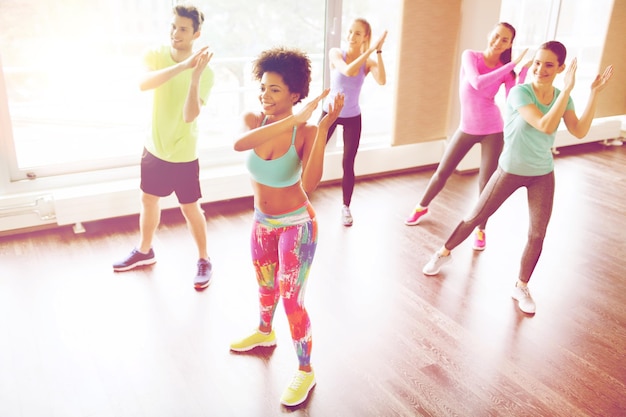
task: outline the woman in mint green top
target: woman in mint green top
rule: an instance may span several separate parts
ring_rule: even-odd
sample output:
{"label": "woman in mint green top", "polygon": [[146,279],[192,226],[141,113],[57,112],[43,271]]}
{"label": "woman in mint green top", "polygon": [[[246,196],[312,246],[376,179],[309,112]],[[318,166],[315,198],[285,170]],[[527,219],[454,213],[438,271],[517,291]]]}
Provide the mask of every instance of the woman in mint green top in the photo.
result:
{"label": "woman in mint green top", "polygon": [[553,87],[554,78],[565,69],[566,47],[558,41],[550,41],[541,45],[535,55],[529,71],[532,77],[531,83],[513,87],[508,96],[505,116],[504,137],[504,149],[499,159],[499,166],[482,192],[476,205],[468,217],[460,222],[447,241],[432,257],[423,270],[424,275],[437,275],[443,264],[451,260],[450,252],[470,235],[475,226],[492,215],[514,191],[522,187],[527,187],[530,218],[528,240],[522,256],[519,276],[512,294],[522,312],[535,314],[535,305],[527,286],[541,253],[544,239],[553,207],[554,187],[553,156],[551,152],[558,127],[562,118],[570,134],[578,138],[584,137],[588,132],[594,117],[598,92],[603,90],[612,76],[613,68],[609,65],[602,75],[598,75],[592,83],[589,101],[580,118],[576,115],[570,94],[574,86],[577,63],[575,58],[566,71],[563,91]]}

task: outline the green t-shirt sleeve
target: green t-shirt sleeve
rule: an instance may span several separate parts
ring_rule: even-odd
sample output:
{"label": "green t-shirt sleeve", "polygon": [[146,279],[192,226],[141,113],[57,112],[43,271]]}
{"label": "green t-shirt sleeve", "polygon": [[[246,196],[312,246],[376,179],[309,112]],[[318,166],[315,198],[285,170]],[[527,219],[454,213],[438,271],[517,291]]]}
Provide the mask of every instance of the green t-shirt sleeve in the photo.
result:
{"label": "green t-shirt sleeve", "polygon": [[510,105],[513,110],[517,110],[522,107],[535,103],[532,94],[526,89],[524,85],[514,86],[510,91],[507,99]]}

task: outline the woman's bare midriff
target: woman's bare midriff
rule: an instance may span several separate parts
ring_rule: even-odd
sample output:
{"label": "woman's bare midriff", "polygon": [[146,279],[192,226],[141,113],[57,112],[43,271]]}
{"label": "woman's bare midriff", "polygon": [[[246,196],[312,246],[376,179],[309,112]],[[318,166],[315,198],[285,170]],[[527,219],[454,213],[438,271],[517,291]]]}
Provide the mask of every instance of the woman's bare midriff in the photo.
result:
{"label": "woman's bare midriff", "polygon": [[272,215],[279,215],[291,212],[301,207],[307,202],[308,198],[301,186],[300,181],[291,186],[283,188],[277,188],[271,187],[252,181],[252,185],[254,189],[254,204],[256,208],[265,214]]}

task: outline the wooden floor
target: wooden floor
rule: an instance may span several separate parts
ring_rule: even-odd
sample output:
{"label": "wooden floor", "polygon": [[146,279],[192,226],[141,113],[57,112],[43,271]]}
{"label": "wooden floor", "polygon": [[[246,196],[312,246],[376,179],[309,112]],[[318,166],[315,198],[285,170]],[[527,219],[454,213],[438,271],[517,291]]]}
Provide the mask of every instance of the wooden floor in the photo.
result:
{"label": "wooden floor", "polygon": [[555,208],[542,255],[530,286],[537,304],[536,316],[524,316],[510,297],[526,235],[527,211],[524,191],[518,191],[489,221],[487,251],[475,253],[469,240],[454,251],[454,263],[445,266],[440,277],[425,277],[420,270],[476,198],[476,175],[455,175],[431,206],[431,217],[415,228],[402,224],[433,172],[429,170],[363,180],[357,184],[352,206],[355,223],[351,229],[340,224],[340,187],[325,185],[311,197],[319,218],[320,234],[318,249],[307,289],[307,306],[312,319],[314,342],[312,359],[318,383],[307,402],[294,410],[280,406],[279,398],[297,365],[282,307],[276,313],[277,348],[250,355],[229,353],[229,342],[253,329],[257,323],[256,287],[247,246],[252,214],[250,198],[204,205],[215,271],[213,284],[202,294],[192,289],[196,258],[194,245],[178,211],[165,212],[155,245],[158,262],[151,267],[124,273],[112,273],[111,263],[126,254],[138,240],[136,216],[85,224],[87,233],[76,235],[67,227],[0,238],[0,417],[105,417],[281,416],[567,416],[626,416],[626,148],[588,144],[564,149],[556,161],[557,186]]}

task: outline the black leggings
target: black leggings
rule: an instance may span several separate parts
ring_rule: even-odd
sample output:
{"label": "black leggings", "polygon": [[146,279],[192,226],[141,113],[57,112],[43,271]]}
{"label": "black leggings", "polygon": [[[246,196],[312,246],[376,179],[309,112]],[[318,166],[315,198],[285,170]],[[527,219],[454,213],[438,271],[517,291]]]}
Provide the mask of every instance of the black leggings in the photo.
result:
{"label": "black leggings", "polygon": [[[423,207],[427,207],[435,197],[444,187],[448,179],[461,161],[476,143],[481,143],[481,161],[478,180],[479,186],[479,194],[483,190],[489,179],[498,166],[498,160],[503,148],[503,132],[486,135],[471,135],[457,130],[453,136],[445,151],[443,157],[431,179],[422,197],[420,204]],[[486,228],[487,218],[478,226],[483,230]]]}
{"label": "black leggings", "polygon": [[[327,140],[327,144],[338,125],[343,125],[343,160],[342,164],[343,168],[342,188],[343,196],[343,204],[347,206],[350,205],[355,183],[355,173],[354,166],[357,153],[360,142],[362,126],[362,121],[360,113],[358,116],[343,118],[339,117],[331,126],[328,131]],[[320,120],[328,113],[323,111]]]}
{"label": "black leggings", "polygon": [[468,217],[460,222],[444,245],[446,249],[452,250],[465,240],[472,232],[475,227],[489,217],[520,187],[526,187],[527,191],[529,211],[529,227],[527,243],[522,256],[519,279],[524,282],[529,281],[541,254],[543,243],[552,211],[555,185],[554,172],[540,176],[520,176],[504,172],[501,168],[498,168],[489,181],[481,194],[477,203]]}

